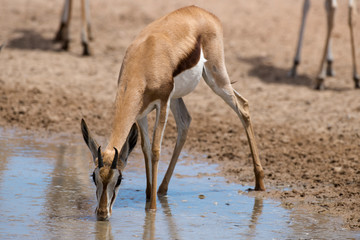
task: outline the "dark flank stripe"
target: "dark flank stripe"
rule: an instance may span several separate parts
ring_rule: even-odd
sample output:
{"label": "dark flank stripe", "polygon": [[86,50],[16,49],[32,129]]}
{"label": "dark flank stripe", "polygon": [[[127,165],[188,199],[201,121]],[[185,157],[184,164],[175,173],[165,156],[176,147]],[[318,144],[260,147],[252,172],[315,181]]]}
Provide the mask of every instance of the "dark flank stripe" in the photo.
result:
{"label": "dark flank stripe", "polygon": [[175,77],[182,72],[193,67],[197,64],[200,59],[201,47],[201,37],[199,36],[193,49],[185,58],[180,61],[173,73],[173,77]]}
{"label": "dark flank stripe", "polygon": [[115,192],[114,190],[113,195],[113,196],[111,200],[110,207],[110,214],[112,210],[111,205],[112,207],[114,200],[115,202],[115,195],[116,197]]}

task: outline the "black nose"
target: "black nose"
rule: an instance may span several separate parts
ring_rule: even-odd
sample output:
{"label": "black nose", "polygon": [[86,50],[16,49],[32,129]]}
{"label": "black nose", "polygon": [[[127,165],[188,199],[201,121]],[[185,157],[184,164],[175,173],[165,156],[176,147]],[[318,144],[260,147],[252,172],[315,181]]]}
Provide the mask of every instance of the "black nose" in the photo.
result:
{"label": "black nose", "polygon": [[100,208],[97,212],[97,220],[100,221],[107,221],[108,219],[108,214],[106,210],[102,210]]}
{"label": "black nose", "polygon": [[110,219],[108,217],[98,216],[97,217],[97,221],[107,221]]}

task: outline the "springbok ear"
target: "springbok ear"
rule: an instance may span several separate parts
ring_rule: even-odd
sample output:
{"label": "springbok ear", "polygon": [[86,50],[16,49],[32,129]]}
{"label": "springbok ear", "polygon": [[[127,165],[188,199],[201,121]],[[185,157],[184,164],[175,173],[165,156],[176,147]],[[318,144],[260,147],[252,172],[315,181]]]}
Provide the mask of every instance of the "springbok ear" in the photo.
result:
{"label": "springbok ear", "polygon": [[90,150],[92,154],[94,163],[96,164],[96,159],[98,156],[98,149],[99,145],[97,143],[93,138],[92,135],[87,126],[84,119],[82,119],[81,122],[81,128],[83,137],[85,142]]}
{"label": "springbok ear", "polygon": [[138,136],[138,132],[137,125],[134,123],[132,127],[125,143],[122,148],[121,152],[120,153],[120,161],[122,162],[122,166],[124,167],[126,166],[128,157],[136,145]]}

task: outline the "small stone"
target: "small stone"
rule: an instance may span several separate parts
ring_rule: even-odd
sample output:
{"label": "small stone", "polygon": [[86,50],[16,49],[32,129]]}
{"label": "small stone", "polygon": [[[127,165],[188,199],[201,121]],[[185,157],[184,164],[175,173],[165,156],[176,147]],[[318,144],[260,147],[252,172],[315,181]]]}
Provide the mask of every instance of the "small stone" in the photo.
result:
{"label": "small stone", "polygon": [[200,199],[205,199],[205,195],[201,194],[197,197]]}

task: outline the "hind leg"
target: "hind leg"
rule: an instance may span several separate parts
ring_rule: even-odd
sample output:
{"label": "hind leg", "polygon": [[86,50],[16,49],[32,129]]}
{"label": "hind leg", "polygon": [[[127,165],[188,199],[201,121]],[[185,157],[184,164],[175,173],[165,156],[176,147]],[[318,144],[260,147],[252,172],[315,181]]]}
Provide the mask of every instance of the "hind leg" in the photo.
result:
{"label": "hind leg", "polygon": [[90,18],[89,11],[89,1],[87,0],[82,0],[81,3],[81,40],[83,48],[83,56],[90,56],[91,54],[91,52],[89,46],[90,21],[89,16]]}
{"label": "hind leg", "polygon": [[261,165],[255,140],[254,133],[250,117],[250,114],[248,105],[248,101],[244,98],[232,88],[229,78],[226,71],[224,62],[218,62],[218,59],[214,61],[208,58],[208,62],[206,62],[203,73],[203,77],[206,82],[216,94],[220,96],[236,113],[240,119],[245,129],[247,136],[252,156],[254,168],[255,178],[255,190],[265,190],[265,186],[263,180],[264,176],[263,169]]}
{"label": "hind leg", "polygon": [[333,69],[333,61],[332,46],[331,48],[332,42],[330,38],[329,43],[327,50],[327,60],[326,75],[331,77],[335,76],[335,73]]}
{"label": "hind leg", "polygon": [[324,89],[324,82],[326,74],[326,69],[325,60],[327,56],[329,56],[328,52],[330,43],[331,34],[333,29],[334,23],[335,9],[336,11],[337,4],[336,0],[326,0],[327,20],[328,30],[327,28],[327,33],[324,50],[317,78],[315,89],[320,90]]}
{"label": "hind leg", "polygon": [[70,1],[66,0],[65,1],[61,15],[61,18],[59,28],[53,40],[55,42],[61,42],[63,39],[63,33],[66,23],[68,17],[69,7],[69,2]]}
{"label": "hind leg", "polygon": [[351,48],[353,63],[353,79],[355,84],[355,88],[360,88],[360,78],[357,72],[356,52],[355,49],[354,29],[354,24],[355,26],[354,20],[354,16],[356,13],[356,8],[355,1],[349,1],[349,18],[348,22],[350,30],[351,42]]}
{"label": "hind leg", "polygon": [[65,0],[64,8],[63,8],[60,25],[59,29],[54,39],[55,42],[62,42],[62,50],[68,50],[69,46],[69,42],[70,40],[69,35],[69,31],[71,16],[72,4],[72,0]]}
{"label": "hind leg", "polygon": [[310,5],[310,0],[304,0],[303,9],[303,13],[302,18],[299,35],[298,43],[294,60],[293,66],[289,73],[290,76],[292,77],[296,77],[297,71],[297,67],[300,63],[301,57],[301,52],[303,40],[305,25],[306,20],[308,11],[309,11]]}
{"label": "hind leg", "polygon": [[141,143],[141,145],[144,157],[145,162],[146,176],[146,197],[149,201],[150,199],[152,186],[151,185],[152,174],[151,165],[151,145],[149,137],[148,128],[148,121],[146,116],[143,118],[138,120],[137,122],[140,129]]}

